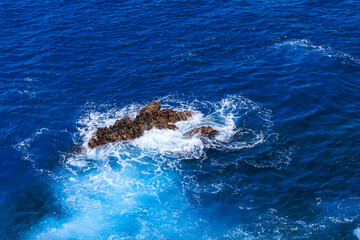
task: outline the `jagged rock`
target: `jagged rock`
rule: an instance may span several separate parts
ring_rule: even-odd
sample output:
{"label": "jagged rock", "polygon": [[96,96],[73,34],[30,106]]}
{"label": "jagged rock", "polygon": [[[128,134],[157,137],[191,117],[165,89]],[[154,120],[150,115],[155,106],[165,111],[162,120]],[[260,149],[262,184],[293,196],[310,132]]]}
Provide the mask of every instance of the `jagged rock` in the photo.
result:
{"label": "jagged rock", "polygon": [[210,136],[215,135],[219,133],[220,132],[216,130],[209,126],[201,126],[203,127],[196,128],[184,134],[187,136],[194,136],[194,135],[199,133],[201,135],[205,135]]}
{"label": "jagged rock", "polygon": [[113,142],[124,140],[131,140],[142,136],[144,132],[153,128],[164,129],[170,129],[175,130],[177,127],[173,124],[179,121],[183,121],[192,116],[193,112],[185,110],[184,112],[179,111],[175,111],[171,109],[164,109],[160,110],[161,106],[161,102],[152,102],[140,110],[139,113],[134,120],[130,119],[129,117],[125,117],[121,119],[116,121],[114,125],[107,127],[99,127],[96,132],[94,137],[91,138],[88,144],[89,148],[94,148],[98,146],[104,145],[108,143]]}

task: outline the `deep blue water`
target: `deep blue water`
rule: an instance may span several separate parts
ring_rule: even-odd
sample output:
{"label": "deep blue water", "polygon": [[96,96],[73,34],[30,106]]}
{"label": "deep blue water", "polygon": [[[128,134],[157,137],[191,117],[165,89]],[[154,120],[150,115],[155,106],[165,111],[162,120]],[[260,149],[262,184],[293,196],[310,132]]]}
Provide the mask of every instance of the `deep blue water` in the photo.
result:
{"label": "deep blue water", "polygon": [[[360,2],[351,0],[184,1],[38,1],[0,1],[0,239],[360,239]],[[178,123],[179,131],[152,130],[139,139],[126,143],[111,144],[92,150],[86,148],[86,142],[97,127],[109,125],[123,116],[135,116],[137,110],[153,100],[161,101],[165,107],[194,110],[197,114],[188,121]],[[185,131],[200,125],[210,125],[221,132],[213,141],[182,137]]]}

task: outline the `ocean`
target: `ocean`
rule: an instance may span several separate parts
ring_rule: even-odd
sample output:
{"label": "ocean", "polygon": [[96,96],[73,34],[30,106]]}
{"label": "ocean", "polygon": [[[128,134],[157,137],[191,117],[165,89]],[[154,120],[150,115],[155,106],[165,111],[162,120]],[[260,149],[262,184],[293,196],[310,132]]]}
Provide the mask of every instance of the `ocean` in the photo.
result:
{"label": "ocean", "polygon": [[[360,239],[360,2],[351,0],[247,0],[195,1],[191,0],[117,1],[92,0],[86,1],[45,1],[22,0],[0,2],[0,239],[260,239]],[[113,143],[93,149],[88,148],[87,143],[98,127],[109,126],[122,117],[135,117],[139,109],[153,101],[160,101],[164,108],[193,111],[195,115],[186,121],[177,122],[177,131],[152,129],[139,138],[131,141]],[[220,132],[215,138],[185,137],[184,133],[198,126],[211,126]]]}

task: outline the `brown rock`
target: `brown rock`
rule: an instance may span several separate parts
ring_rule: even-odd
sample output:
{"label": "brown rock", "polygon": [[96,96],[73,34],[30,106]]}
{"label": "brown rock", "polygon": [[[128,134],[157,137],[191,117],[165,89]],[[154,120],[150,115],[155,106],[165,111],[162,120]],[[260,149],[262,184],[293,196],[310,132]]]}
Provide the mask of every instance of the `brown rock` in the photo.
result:
{"label": "brown rock", "polygon": [[140,108],[139,115],[149,114],[152,114],[160,110],[161,106],[161,103],[159,102],[153,102],[149,104],[148,105],[141,109]]}
{"label": "brown rock", "polygon": [[96,130],[95,136],[91,138],[88,144],[89,148],[94,148],[108,143],[113,142],[124,140],[131,140],[139,137],[143,135],[144,131],[147,131],[153,128],[164,129],[170,129],[175,130],[177,127],[173,124],[179,121],[183,121],[192,116],[193,112],[185,110],[184,112],[176,111],[169,109],[164,109],[160,110],[161,106],[161,102],[152,102],[140,110],[139,113],[134,120],[130,119],[129,117],[125,117],[121,119],[116,121],[114,125],[107,127],[101,127]]}
{"label": "brown rock", "polygon": [[184,134],[187,136],[194,136],[194,135],[199,133],[201,135],[209,135],[207,136],[215,135],[219,133],[220,132],[216,130],[209,126],[201,126],[203,127],[196,128]]}

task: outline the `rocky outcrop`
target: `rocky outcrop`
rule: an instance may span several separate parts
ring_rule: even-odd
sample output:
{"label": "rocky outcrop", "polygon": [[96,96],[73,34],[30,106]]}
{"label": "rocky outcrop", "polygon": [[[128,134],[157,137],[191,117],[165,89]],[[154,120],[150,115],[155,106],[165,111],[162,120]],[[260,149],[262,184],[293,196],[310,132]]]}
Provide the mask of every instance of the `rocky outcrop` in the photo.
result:
{"label": "rocky outcrop", "polygon": [[196,128],[184,134],[187,136],[193,136],[197,134],[199,134],[205,136],[211,136],[215,135],[219,133],[220,132],[216,130],[209,126],[201,126],[203,127]]}
{"label": "rocky outcrop", "polygon": [[89,148],[94,148],[98,146],[104,145],[108,143],[113,142],[125,140],[131,140],[139,137],[143,135],[145,131],[149,130],[153,128],[164,129],[170,129],[174,130],[177,128],[175,124],[178,121],[183,121],[192,116],[193,113],[190,111],[175,111],[171,109],[161,109],[161,102],[152,102],[140,110],[139,113],[133,121],[130,117],[125,117],[121,119],[116,121],[114,125],[107,127],[101,127],[96,130],[95,136],[91,138],[88,144]]}

